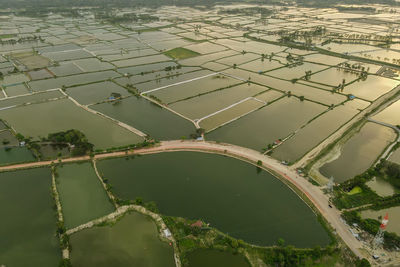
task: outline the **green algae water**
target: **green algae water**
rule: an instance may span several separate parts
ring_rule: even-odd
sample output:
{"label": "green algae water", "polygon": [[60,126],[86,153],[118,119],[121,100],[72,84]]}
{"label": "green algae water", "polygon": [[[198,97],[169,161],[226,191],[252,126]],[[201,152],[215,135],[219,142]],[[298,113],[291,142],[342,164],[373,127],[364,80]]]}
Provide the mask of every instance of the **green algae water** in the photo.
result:
{"label": "green algae water", "polygon": [[37,168],[17,171],[0,173],[0,212],[1,216],[0,225],[0,266],[4,265],[8,267],[56,267],[61,259],[61,253],[59,247],[59,242],[56,236],[56,215],[53,208],[54,202],[51,195],[51,171],[47,168]]}
{"label": "green algae water", "polygon": [[244,256],[240,255],[235,255],[229,252],[222,252],[217,250],[205,249],[200,249],[192,252],[188,255],[189,267],[205,267],[203,266],[212,267],[219,267],[223,266],[236,267],[250,267],[249,263],[246,260]]}
{"label": "green algae water", "polygon": [[287,243],[299,247],[312,247],[318,245],[327,245],[330,241],[327,233],[319,223],[316,216],[308,206],[287,186],[268,172],[260,171],[254,166],[239,160],[219,155],[195,152],[168,152],[157,154],[138,156],[133,159],[121,158],[103,160],[98,162],[98,169],[101,175],[109,180],[117,197],[125,200],[140,197],[145,201],[155,201],[162,214],[203,220],[223,232],[253,244],[262,245],[274,245],[279,238],[283,238]]}
{"label": "green algae water", "polygon": [[83,163],[67,164],[61,167],[57,168],[57,175],[56,180],[64,217],[64,222],[67,229],[73,228],[97,218],[104,216],[114,211],[114,208],[99,180],[96,175],[94,170],[90,162],[85,162]]}
{"label": "green algae water", "polygon": [[159,239],[156,225],[150,218],[138,213],[132,213],[125,216],[113,226],[108,226],[96,227],[78,232],[70,236],[70,243],[72,247],[71,262],[74,267],[124,267],[128,266],[143,267],[173,267],[175,264],[173,253],[173,247]]}

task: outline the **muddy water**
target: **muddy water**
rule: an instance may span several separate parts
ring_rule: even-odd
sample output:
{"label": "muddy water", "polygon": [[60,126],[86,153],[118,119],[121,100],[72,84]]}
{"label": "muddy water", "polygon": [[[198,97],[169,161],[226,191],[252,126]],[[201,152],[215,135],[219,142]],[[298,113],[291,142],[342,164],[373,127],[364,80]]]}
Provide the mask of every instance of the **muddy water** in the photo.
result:
{"label": "muddy water", "polygon": [[342,148],[340,156],[336,159],[322,166],[320,169],[321,174],[328,178],[333,176],[336,182],[343,182],[354,177],[354,176],[362,173],[366,170],[376,161],[379,156],[388,145],[393,142],[396,136],[393,130],[387,127],[372,123],[368,123],[363,126],[363,128],[346,142]]}

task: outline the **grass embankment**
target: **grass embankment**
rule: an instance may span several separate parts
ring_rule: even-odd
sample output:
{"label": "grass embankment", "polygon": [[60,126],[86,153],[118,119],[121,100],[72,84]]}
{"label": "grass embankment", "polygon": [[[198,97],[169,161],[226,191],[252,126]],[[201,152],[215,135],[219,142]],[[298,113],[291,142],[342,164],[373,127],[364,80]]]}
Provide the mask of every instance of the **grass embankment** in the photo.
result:
{"label": "grass embankment", "polygon": [[181,48],[175,48],[164,52],[165,55],[174,59],[179,60],[194,57],[200,55],[200,54],[194,51],[185,48],[179,47]]}

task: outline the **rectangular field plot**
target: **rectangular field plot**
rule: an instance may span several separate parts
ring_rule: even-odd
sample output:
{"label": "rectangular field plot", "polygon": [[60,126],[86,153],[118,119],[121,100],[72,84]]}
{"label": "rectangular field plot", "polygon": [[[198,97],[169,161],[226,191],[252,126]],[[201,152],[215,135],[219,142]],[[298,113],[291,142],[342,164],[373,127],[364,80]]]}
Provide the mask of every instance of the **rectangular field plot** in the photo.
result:
{"label": "rectangular field plot", "polygon": [[54,76],[46,69],[40,69],[42,70],[32,71],[31,71],[27,73],[31,80],[37,80],[42,79],[51,78]]}
{"label": "rectangular field plot", "polygon": [[148,95],[152,95],[158,98],[164,103],[171,103],[176,101],[181,100],[218,89],[223,88],[230,86],[236,85],[243,82],[241,80],[237,80],[220,74],[210,76],[189,82],[171,86],[155,91],[149,91]]}
{"label": "rectangular field plot", "polygon": [[189,82],[193,79],[201,79],[205,76],[212,75],[214,72],[207,70],[201,70],[192,72],[188,73],[185,73],[181,75],[175,76],[165,77],[167,78],[154,79],[154,80],[134,85],[141,92],[149,91],[150,90],[159,88],[179,83],[183,83],[187,81]]}
{"label": "rectangular field plot", "polygon": [[121,95],[123,97],[131,94],[124,88],[112,82],[106,81],[104,82],[96,83],[80,86],[68,88],[65,92],[81,104],[86,105],[93,104],[101,102],[108,100],[112,93],[116,93]]}
{"label": "rectangular field plot", "polygon": [[51,67],[48,68],[54,75],[59,76],[65,76],[82,73],[83,71],[73,62],[61,62],[59,66]]}
{"label": "rectangular field plot", "polygon": [[393,125],[393,126],[400,125],[400,100],[397,101],[386,108],[382,111],[377,114],[378,115],[373,116],[373,119],[379,121]]}
{"label": "rectangular field plot", "polygon": [[63,51],[55,52],[43,53],[43,56],[49,58],[54,61],[62,61],[78,59],[94,57],[90,53],[82,49],[78,49],[76,50]]}
{"label": "rectangular field plot", "polygon": [[343,93],[346,94],[352,94],[362,99],[373,101],[390,91],[394,88],[400,84],[400,81],[398,81],[378,76],[373,75],[369,75],[365,81],[358,81],[351,84],[345,87]]}
{"label": "rectangular field plot", "polygon": [[226,66],[226,65],[214,62],[210,62],[203,64],[202,67],[213,71],[218,72],[229,68],[229,66]]}
{"label": "rectangular field plot", "polygon": [[241,117],[253,111],[258,109],[264,105],[263,103],[252,98],[249,98],[242,102],[235,104],[235,105],[203,119],[199,123],[200,127],[204,129],[208,132],[213,130],[223,125]]}
{"label": "rectangular field plot", "polygon": [[342,69],[333,67],[315,74],[311,75],[310,80],[310,81],[327,85],[334,87],[336,87],[341,84],[344,80],[345,84],[347,84],[359,78],[359,73],[354,74],[356,73],[347,72]]}
{"label": "rectangular field plot", "polygon": [[37,54],[35,54],[31,52],[23,52],[25,53],[12,54],[12,57],[20,63],[24,65],[27,70],[42,68],[46,67],[50,64],[50,60],[47,58]]}
{"label": "rectangular field plot", "polygon": [[273,90],[269,90],[269,91],[259,94],[255,96],[256,99],[262,101],[266,103],[269,103],[276,100],[277,99],[283,96],[284,94],[280,92]]}
{"label": "rectangular field plot", "polygon": [[163,62],[150,64],[135,66],[121,68],[117,69],[118,73],[125,74],[136,75],[138,74],[151,72],[165,70],[166,68],[170,68],[177,67],[177,63],[170,61],[166,61],[168,62]]}
{"label": "rectangular field plot", "polygon": [[327,105],[338,104],[346,100],[347,98],[346,96],[328,91],[304,85],[299,82],[294,83],[287,81],[282,80],[271,77],[269,79],[265,79],[261,82],[269,87],[286,92],[290,91],[294,95],[299,96],[303,96],[307,99],[311,100]]}
{"label": "rectangular field plot", "polygon": [[120,101],[116,106],[111,103],[104,103],[92,106],[90,107],[95,110],[134,127],[156,139],[161,140],[173,140],[181,138],[183,136],[188,137],[195,132],[195,127],[191,122],[143,98],[130,97]]}
{"label": "rectangular field plot", "polygon": [[5,75],[3,79],[1,80],[0,81],[0,86],[9,86],[23,83],[29,81],[29,78],[24,74],[13,74],[11,75]]}
{"label": "rectangular field plot", "polygon": [[100,58],[105,61],[113,61],[127,59],[146,56],[157,54],[159,54],[159,52],[155,50],[151,49],[137,49],[139,50],[125,51],[121,50],[121,52],[119,53],[107,55],[102,55]]}
{"label": "rectangular field plot", "polygon": [[67,99],[47,102],[43,103],[24,106],[0,111],[0,117],[6,121],[18,132],[25,136],[31,136],[36,140],[40,137],[44,137],[51,133],[73,129],[79,130],[85,134],[90,143],[94,144],[95,148],[102,149],[139,143],[143,141],[143,138],[118,125],[110,120],[91,113],[78,107],[71,101]]}
{"label": "rectangular field plot", "polygon": [[201,65],[211,61],[213,61],[226,57],[239,54],[238,52],[231,50],[226,50],[228,51],[223,51],[205,55],[199,56],[192,58],[181,60],[180,59],[179,63],[185,66],[201,66]]}
{"label": "rectangular field plot", "polygon": [[337,57],[327,55],[319,54],[311,54],[313,55],[309,55],[305,56],[304,60],[309,62],[323,64],[325,65],[334,66],[346,61],[345,59]]}
{"label": "rectangular field plot", "polygon": [[6,165],[18,163],[22,163],[36,161],[35,157],[31,151],[25,147],[14,147],[10,149],[2,148],[0,148],[0,165]]}
{"label": "rectangular field plot", "polygon": [[227,50],[227,48],[223,46],[215,44],[208,42],[204,42],[202,43],[194,44],[186,46],[185,47],[185,48],[196,52],[202,54],[206,54],[218,52],[225,50]]}
{"label": "rectangular field plot", "polygon": [[52,79],[33,81],[29,82],[29,86],[35,91],[42,91],[50,89],[66,87],[83,84],[86,84],[95,82],[104,81],[110,78],[115,78],[121,76],[117,72],[109,70],[109,71],[89,73],[83,74],[73,75],[64,77],[60,77]]}
{"label": "rectangular field plot", "polygon": [[122,60],[114,61],[113,62],[114,65],[119,68],[130,66],[134,66],[141,65],[149,64],[159,62],[168,61],[172,60],[170,58],[164,55],[160,54],[158,55],[154,55],[148,56]]}
{"label": "rectangular field plot", "polygon": [[263,61],[259,60],[256,60],[243,64],[240,65],[239,68],[247,70],[254,72],[265,72],[278,68],[285,66],[279,62],[280,61],[274,60],[270,60],[272,61],[266,60]]}
{"label": "rectangular field plot", "polygon": [[259,150],[264,148],[278,139],[283,139],[298,129],[319,114],[326,110],[326,107],[312,102],[302,101],[296,98],[291,97],[289,98],[284,98],[237,120],[230,123],[207,134],[207,139],[235,144]]}
{"label": "rectangular field plot", "polygon": [[28,94],[29,92],[25,84],[18,84],[20,85],[10,86],[5,88],[5,90],[4,90],[8,97],[16,96],[21,95]]}
{"label": "rectangular field plot", "polygon": [[104,216],[114,211],[114,208],[98,178],[90,162],[85,162],[83,163],[67,164],[57,168],[57,174],[56,178],[57,186],[57,190],[59,194],[62,207],[62,211],[64,216],[65,227],[69,229],[73,228],[97,218]]}
{"label": "rectangular field plot", "polygon": [[216,61],[218,63],[224,64],[226,65],[233,66],[234,64],[238,65],[261,58],[261,56],[256,54],[249,53],[245,53],[245,54],[234,55],[234,56],[223,58]]}
{"label": "rectangular field plot", "polygon": [[5,109],[16,106],[25,104],[26,103],[33,103],[45,101],[51,99],[60,98],[65,96],[58,90],[53,90],[55,91],[42,92],[24,96],[14,97],[9,98],[0,100],[0,110]]}
{"label": "rectangular field plot", "polygon": [[261,92],[268,90],[268,88],[257,85],[244,83],[246,84],[243,84],[220,90],[186,100],[177,102],[169,106],[172,109],[183,115],[192,119],[200,119],[205,116],[209,115],[236,103],[244,99],[255,95]]}
{"label": "rectangular field plot", "polygon": [[169,79],[167,80],[172,80],[176,78],[185,73],[197,71],[201,70],[201,68],[195,67],[182,67],[178,69],[177,70],[175,67],[169,70],[164,70],[151,72],[129,76],[125,76],[120,78],[116,78],[115,81],[116,82],[120,84],[125,86],[128,84],[135,84],[156,80],[160,80],[164,78]]}
{"label": "rectangular field plot", "polygon": [[115,67],[109,63],[105,62],[102,62],[96,58],[88,58],[90,59],[85,59],[75,60],[73,61],[76,66],[81,70],[84,72],[88,72],[101,71],[105,70],[112,69]]}
{"label": "rectangular field plot", "polygon": [[288,162],[294,162],[333,133],[344,124],[357,114],[359,113],[359,110],[353,108],[346,104],[344,105],[340,105],[325,113],[308,124],[292,137],[274,150],[272,156],[280,160],[284,160]]}
{"label": "rectangular field plot", "polygon": [[5,242],[0,242],[0,248],[1,262],[7,266],[37,266],[50,267],[57,266],[61,258],[61,254],[59,246],[59,242],[56,236],[56,218],[53,208],[54,203],[49,189],[51,185],[51,174],[50,169],[44,168],[37,168],[33,169],[0,173],[0,209],[3,215],[0,221],[0,235]]}
{"label": "rectangular field plot", "polygon": [[327,66],[311,63],[306,62],[299,66],[293,66],[293,65],[275,70],[270,71],[266,74],[282,79],[289,80],[289,81],[293,79],[299,79],[305,76],[306,71],[311,71],[312,73],[320,71],[327,68]]}

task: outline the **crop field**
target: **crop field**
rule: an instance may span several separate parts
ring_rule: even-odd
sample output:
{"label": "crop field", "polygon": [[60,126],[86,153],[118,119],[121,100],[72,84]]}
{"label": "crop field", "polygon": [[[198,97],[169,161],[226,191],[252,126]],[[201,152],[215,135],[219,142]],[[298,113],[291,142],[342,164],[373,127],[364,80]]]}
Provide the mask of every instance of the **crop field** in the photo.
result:
{"label": "crop field", "polygon": [[[336,193],[353,200],[367,196],[384,205],[367,210],[364,205],[377,204],[363,201],[359,219],[377,219],[384,210],[399,214],[397,202],[400,182],[389,177],[400,164],[400,40],[399,7],[383,4],[304,7],[296,4],[277,5],[248,2],[227,5],[187,6],[148,6],[119,8],[111,2],[109,9],[73,7],[40,11],[4,8],[0,17],[0,167],[4,170],[17,163],[21,168],[34,166],[38,168],[0,173],[0,197],[1,201],[0,240],[4,235],[7,242],[0,242],[0,267],[55,266],[62,257],[70,259],[74,266],[129,266],[133,265],[174,266],[174,250],[182,259],[181,266],[207,264],[206,258],[256,267],[258,248],[242,259],[250,245],[271,246],[270,254],[280,246],[314,247],[327,245],[330,241],[322,224],[332,225],[338,235],[350,233],[328,220],[333,218],[342,224],[336,209],[325,209]],[[192,152],[158,153],[165,150],[205,149],[251,161],[255,166],[228,157]],[[303,253],[322,253],[315,263],[301,253],[295,255],[313,266],[325,256],[326,248],[314,249]],[[318,183],[324,191],[309,202],[300,200],[316,192],[307,182]],[[230,250],[227,254],[207,250],[210,245]],[[276,259],[265,266],[283,264]],[[326,266],[352,266],[342,262]],[[172,231],[172,238],[163,232],[166,228]],[[274,169],[271,173],[262,171],[264,167]],[[351,237],[350,245],[361,242]],[[74,247],[69,252],[63,241]],[[290,188],[278,179],[287,179]],[[358,208],[337,205],[338,209]],[[192,225],[201,223],[202,227],[193,229]],[[323,216],[333,210],[334,216]],[[81,226],[94,220],[94,225]],[[53,206],[57,206],[57,219]]]}

